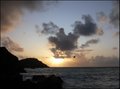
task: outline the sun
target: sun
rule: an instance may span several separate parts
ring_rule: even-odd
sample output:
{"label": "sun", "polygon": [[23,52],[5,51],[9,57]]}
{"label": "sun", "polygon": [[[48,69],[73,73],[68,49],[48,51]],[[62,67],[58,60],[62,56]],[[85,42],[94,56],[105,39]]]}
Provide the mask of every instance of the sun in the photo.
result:
{"label": "sun", "polygon": [[59,64],[63,63],[64,59],[62,58],[53,58],[52,61],[53,64]]}

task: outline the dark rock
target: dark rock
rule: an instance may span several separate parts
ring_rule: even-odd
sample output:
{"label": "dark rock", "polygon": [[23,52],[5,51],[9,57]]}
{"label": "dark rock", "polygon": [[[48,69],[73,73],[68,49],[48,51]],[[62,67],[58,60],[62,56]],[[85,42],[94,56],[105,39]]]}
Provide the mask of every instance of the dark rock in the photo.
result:
{"label": "dark rock", "polygon": [[0,72],[1,70],[0,75],[0,81],[1,85],[0,83],[0,89],[4,88],[4,89],[9,87],[10,89],[10,87],[14,88],[18,88],[15,86],[19,86],[22,80],[22,77],[19,73],[24,71],[23,67],[21,67],[19,61],[17,57],[12,54],[4,47],[0,47]]}
{"label": "dark rock", "polygon": [[37,82],[41,83],[45,81],[46,79],[47,78],[43,75],[35,75],[37,76],[33,76],[32,81],[36,83],[39,83]]}
{"label": "dark rock", "polygon": [[35,58],[28,58],[20,60],[21,65],[25,68],[48,68],[48,66],[37,59]]}
{"label": "dark rock", "polygon": [[34,83],[30,80],[26,80],[26,82],[25,80],[21,86],[22,89],[37,89],[37,87],[35,83]]}
{"label": "dark rock", "polygon": [[24,69],[26,67],[34,68],[39,67],[49,67],[46,65],[34,58],[30,58],[20,61],[19,61],[17,57],[12,54],[4,47],[0,47],[0,72],[1,70],[0,77],[0,89],[62,89],[62,84],[63,82],[61,78],[54,75],[48,76],[50,77],[45,77],[44,75],[38,76],[34,76],[32,81],[30,80],[22,81],[22,75],[20,75],[21,72],[25,72]]}
{"label": "dark rock", "polygon": [[17,57],[12,54],[4,47],[0,47],[0,70],[3,75],[5,74],[9,75],[8,74],[12,75],[10,74],[14,74],[19,73],[24,71],[23,66],[22,68]]}
{"label": "dark rock", "polygon": [[63,80],[61,78],[54,75],[52,75],[48,77],[46,82],[47,86],[46,88],[52,87],[50,88],[54,89],[62,89]]}
{"label": "dark rock", "polygon": [[[62,88],[63,80],[61,78],[54,75],[50,75],[49,77],[46,77],[43,75],[38,76],[40,75],[35,76],[37,75],[33,76],[33,81],[36,85],[37,88],[44,89],[64,89]],[[40,85],[42,86],[39,86]]]}

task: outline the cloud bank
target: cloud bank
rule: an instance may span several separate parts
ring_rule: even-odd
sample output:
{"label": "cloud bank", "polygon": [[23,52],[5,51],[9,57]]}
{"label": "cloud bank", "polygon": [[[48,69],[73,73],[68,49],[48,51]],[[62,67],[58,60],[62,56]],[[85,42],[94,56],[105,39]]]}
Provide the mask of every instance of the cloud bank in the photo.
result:
{"label": "cloud bank", "polygon": [[82,55],[77,55],[76,59],[73,59],[73,62],[69,62],[68,65],[66,63],[66,66],[69,66],[69,65],[72,66],[70,65],[77,67],[75,66],[79,67],[77,66],[82,67],[119,67],[119,58],[114,56],[112,57],[98,56],[93,57],[89,58],[86,58],[84,54],[83,55],[81,54]]}
{"label": "cloud bank", "polygon": [[0,9],[1,16],[0,20],[1,19],[0,25],[1,23],[1,27],[0,31],[3,32],[7,32],[11,30],[17,26],[19,22],[25,11],[26,10],[31,11],[29,12],[35,11],[42,10],[44,6],[44,2],[42,1],[32,0],[28,1],[24,0],[16,0],[18,1],[14,0],[9,0],[11,1],[6,0],[2,0],[0,1],[1,5],[1,11]]}
{"label": "cloud bank", "polygon": [[7,37],[3,37],[1,41],[1,45],[5,47],[10,51],[21,52],[25,51],[24,50],[23,48],[18,45],[20,44],[18,44],[12,40],[10,39],[12,38]]}
{"label": "cloud bank", "polygon": [[91,60],[90,65],[101,67],[110,67],[110,66],[114,67],[118,67],[119,65],[119,58],[115,57],[107,57],[101,56],[97,56],[90,59]]}

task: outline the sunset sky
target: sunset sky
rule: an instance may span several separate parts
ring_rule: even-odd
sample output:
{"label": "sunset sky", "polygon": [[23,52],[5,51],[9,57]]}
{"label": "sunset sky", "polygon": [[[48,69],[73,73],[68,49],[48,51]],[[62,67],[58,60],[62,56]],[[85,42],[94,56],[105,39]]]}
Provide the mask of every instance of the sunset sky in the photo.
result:
{"label": "sunset sky", "polygon": [[35,0],[37,1],[32,0],[28,1],[18,0],[20,1],[2,1],[1,6],[1,46],[5,46],[8,50],[21,59],[30,57],[34,57],[51,67],[76,67],[81,66],[79,67],[103,66],[101,67],[108,66],[118,66],[119,64],[119,5],[118,1],[113,0],[109,1],[40,1],[42,2]]}

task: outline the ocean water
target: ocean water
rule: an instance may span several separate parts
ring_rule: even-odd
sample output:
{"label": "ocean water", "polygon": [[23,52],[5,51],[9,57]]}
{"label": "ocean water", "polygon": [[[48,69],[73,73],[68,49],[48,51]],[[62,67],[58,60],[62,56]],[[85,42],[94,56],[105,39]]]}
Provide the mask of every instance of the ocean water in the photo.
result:
{"label": "ocean water", "polygon": [[25,70],[29,73],[27,74],[36,75],[51,75],[53,74],[59,76],[64,80],[64,84],[63,85],[64,89],[80,89],[84,88],[86,89],[90,88],[93,89],[119,89],[119,68],[115,67],[111,68],[84,68],[76,67],[78,68],[74,67],[76,68],[72,67],[74,68],[45,68],[29,69],[26,68]]}

